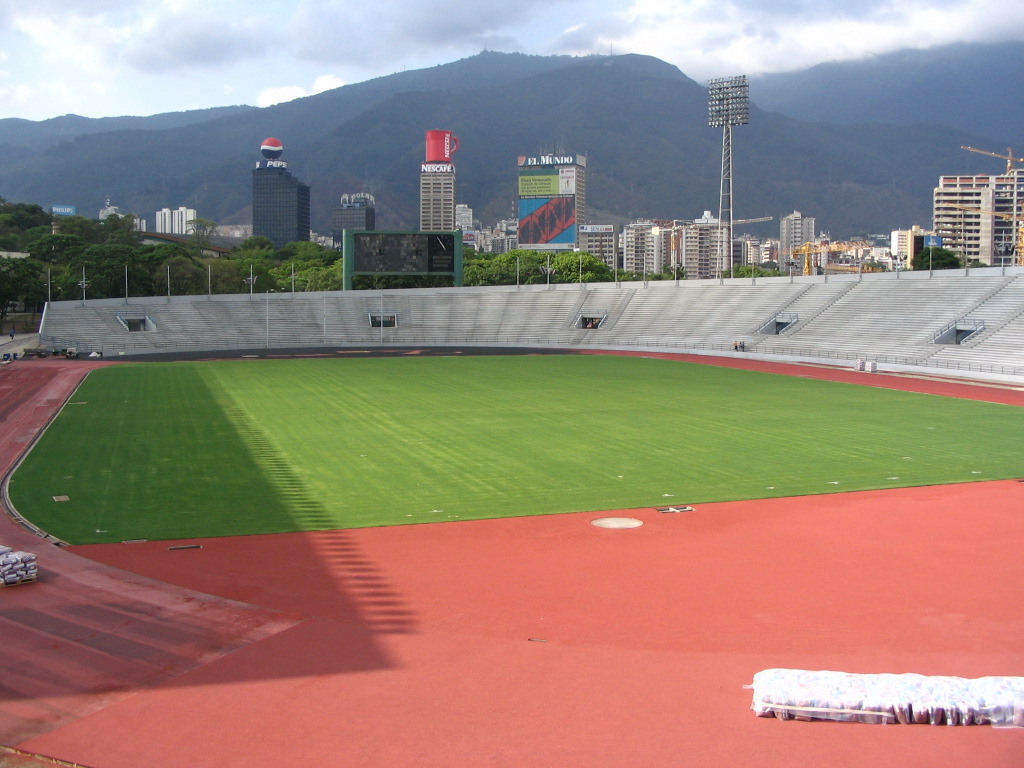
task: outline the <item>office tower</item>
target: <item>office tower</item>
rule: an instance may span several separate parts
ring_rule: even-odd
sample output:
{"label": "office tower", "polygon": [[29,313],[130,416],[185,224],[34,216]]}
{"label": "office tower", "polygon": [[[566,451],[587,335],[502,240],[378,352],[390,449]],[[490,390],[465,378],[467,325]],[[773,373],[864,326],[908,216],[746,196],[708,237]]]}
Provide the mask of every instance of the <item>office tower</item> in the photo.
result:
{"label": "office tower", "polygon": [[310,237],[310,191],[308,186],[294,178],[287,169],[287,162],[280,159],[283,149],[281,142],[274,138],[267,138],[260,149],[265,159],[257,162],[256,168],[252,171],[253,207],[253,236],[268,237],[277,249],[293,241],[308,241]]}
{"label": "office tower", "polygon": [[455,229],[456,183],[455,167],[450,157],[458,148],[458,139],[452,135],[451,131],[441,130],[430,130],[425,132],[426,155],[420,171],[420,231],[451,231]]}
{"label": "office tower", "polygon": [[186,235],[191,233],[190,223],[197,218],[196,210],[183,207],[173,210],[166,208],[156,211],[156,232],[160,233]]}
{"label": "office tower", "polygon": [[792,252],[802,244],[813,241],[816,234],[816,218],[804,216],[799,210],[794,212],[782,218],[780,225],[780,236],[779,253],[780,265],[792,259]]}
{"label": "office tower", "polygon": [[1022,254],[1014,254],[1021,227],[1024,223],[1024,169],[1008,168],[1006,173],[998,175],[976,175],[942,176],[933,192],[933,228],[943,247],[953,251],[969,262],[977,261],[985,265],[1000,266],[1021,263]]}
{"label": "office tower", "polygon": [[338,203],[332,211],[331,220],[331,234],[335,248],[341,249],[343,232],[347,230],[362,231],[373,231],[375,227],[375,198],[367,193],[342,194]]}
{"label": "office tower", "polygon": [[585,251],[614,269],[623,268],[619,256],[617,227],[613,224],[582,224],[578,226],[579,236],[579,249]]}
{"label": "office tower", "polygon": [[541,251],[575,250],[578,246],[578,225],[586,222],[586,177],[587,157],[576,154],[549,154],[531,157],[518,156],[518,189],[519,247]]}

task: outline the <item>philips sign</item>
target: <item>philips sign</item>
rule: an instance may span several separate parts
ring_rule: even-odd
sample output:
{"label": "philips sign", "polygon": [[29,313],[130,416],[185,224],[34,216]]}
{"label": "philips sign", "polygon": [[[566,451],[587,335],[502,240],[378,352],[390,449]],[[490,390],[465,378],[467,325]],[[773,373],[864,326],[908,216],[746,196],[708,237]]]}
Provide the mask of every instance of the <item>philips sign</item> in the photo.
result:
{"label": "philips sign", "polygon": [[77,214],[77,210],[75,206],[65,205],[55,205],[51,207],[51,212],[53,215],[68,216],[74,216]]}

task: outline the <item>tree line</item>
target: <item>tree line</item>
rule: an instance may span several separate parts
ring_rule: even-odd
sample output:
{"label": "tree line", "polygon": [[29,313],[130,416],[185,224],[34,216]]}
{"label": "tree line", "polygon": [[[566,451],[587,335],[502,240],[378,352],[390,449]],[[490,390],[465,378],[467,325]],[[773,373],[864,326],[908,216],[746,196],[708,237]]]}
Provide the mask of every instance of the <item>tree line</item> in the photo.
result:
{"label": "tree line", "polygon": [[[197,220],[182,244],[144,244],[131,216],[111,216],[102,220],[73,216],[54,216],[36,204],[12,203],[0,198],[0,251],[29,254],[27,258],[0,258],[0,324],[12,310],[38,312],[46,301],[176,295],[342,290],[341,252],[313,242],[291,242],[278,249],[265,237],[249,237],[225,255],[211,256],[209,246],[213,222]],[[659,280],[673,277],[667,273],[640,275],[615,270],[585,251],[544,254],[526,249],[491,255],[468,249],[464,253],[464,284],[470,286],[590,282],[639,279]],[[437,276],[359,275],[354,282],[356,289],[388,289],[442,285]]]}
{"label": "tree line", "polygon": [[[0,325],[12,309],[37,313],[46,301],[153,296],[342,290],[341,252],[313,242],[291,242],[278,249],[265,237],[249,237],[225,255],[211,257],[209,247],[214,222],[197,220],[183,243],[144,244],[131,216],[111,216],[102,220],[73,216],[54,216],[36,204],[13,203],[0,199],[0,251],[27,253],[29,258],[0,258]],[[471,286],[682,279],[682,273],[668,266],[663,272],[640,274],[616,270],[588,252],[544,253],[523,249],[498,254],[480,253],[468,248],[464,253],[464,285]],[[436,276],[360,275],[353,281],[356,289],[385,289],[441,286],[444,279]],[[780,276],[777,265],[739,265],[730,273],[736,277]],[[953,268],[946,258],[953,255],[934,248],[931,260],[933,268]],[[912,267],[928,269],[928,261],[916,258]]]}

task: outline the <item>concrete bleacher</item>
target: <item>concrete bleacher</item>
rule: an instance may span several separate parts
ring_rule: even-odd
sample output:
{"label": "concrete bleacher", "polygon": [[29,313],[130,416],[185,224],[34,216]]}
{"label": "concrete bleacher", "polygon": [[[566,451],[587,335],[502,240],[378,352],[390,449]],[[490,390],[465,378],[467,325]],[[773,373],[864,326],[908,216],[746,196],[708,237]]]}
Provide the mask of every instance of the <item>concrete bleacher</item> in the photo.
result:
{"label": "concrete bleacher", "polygon": [[[1024,377],[1024,267],[926,273],[914,272],[834,276],[578,285],[527,286],[140,298],[55,302],[48,305],[41,328],[43,343],[101,352],[106,356],[163,352],[377,345],[555,345],[605,348],[698,350],[731,353],[733,342],[744,341],[747,353],[770,357],[850,361],[860,359],[973,372],[987,369]],[[945,325],[965,320],[984,321],[984,329],[961,344],[935,344],[935,336]],[[144,331],[129,331],[117,316],[146,317]],[[763,331],[780,312],[793,322],[776,334]],[[583,316],[603,318],[599,328],[581,328]],[[373,318],[394,317],[394,327],[375,326]]]}
{"label": "concrete bleacher", "polygon": [[942,327],[967,315],[990,294],[1000,288],[1011,278],[996,275],[964,277],[944,276],[928,279],[866,279],[855,282],[830,304],[808,320],[796,323],[793,330],[758,345],[757,349],[776,354],[799,354],[806,350],[825,349],[832,353],[863,358],[905,357],[920,360],[935,354],[934,336]]}

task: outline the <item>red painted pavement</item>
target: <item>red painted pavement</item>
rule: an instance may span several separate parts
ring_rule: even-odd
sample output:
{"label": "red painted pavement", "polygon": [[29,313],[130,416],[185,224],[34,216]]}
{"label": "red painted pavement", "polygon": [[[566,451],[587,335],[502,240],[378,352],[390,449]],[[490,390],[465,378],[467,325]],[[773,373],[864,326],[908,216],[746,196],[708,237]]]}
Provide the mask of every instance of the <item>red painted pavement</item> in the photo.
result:
{"label": "red painted pavement", "polygon": [[[195,541],[202,549],[170,550],[174,542],[75,547],[50,565],[126,575],[180,596],[217,595],[230,607],[249,602],[256,615],[298,618],[222,653],[180,664],[158,680],[123,679],[127,694],[76,710],[72,692],[63,698],[63,720],[14,746],[99,768],[282,765],[377,766],[797,766],[1019,766],[1024,764],[1024,730],[788,722],[753,717],[745,685],[758,670],[776,666],[867,672],[912,672],[966,676],[1024,675],[1024,615],[1019,609],[1024,563],[1024,483],[1000,482],[706,505],[688,513],[662,514],[650,509],[620,512],[645,522],[640,528],[607,531],[589,524],[599,513]],[[9,592],[31,606],[42,583],[0,592],[4,612]],[[87,589],[69,594],[62,608],[93,606]],[[65,671],[50,658],[53,680]],[[30,646],[22,666],[35,664]],[[187,619],[202,626],[202,610]],[[797,368],[801,376],[825,369]]]}

